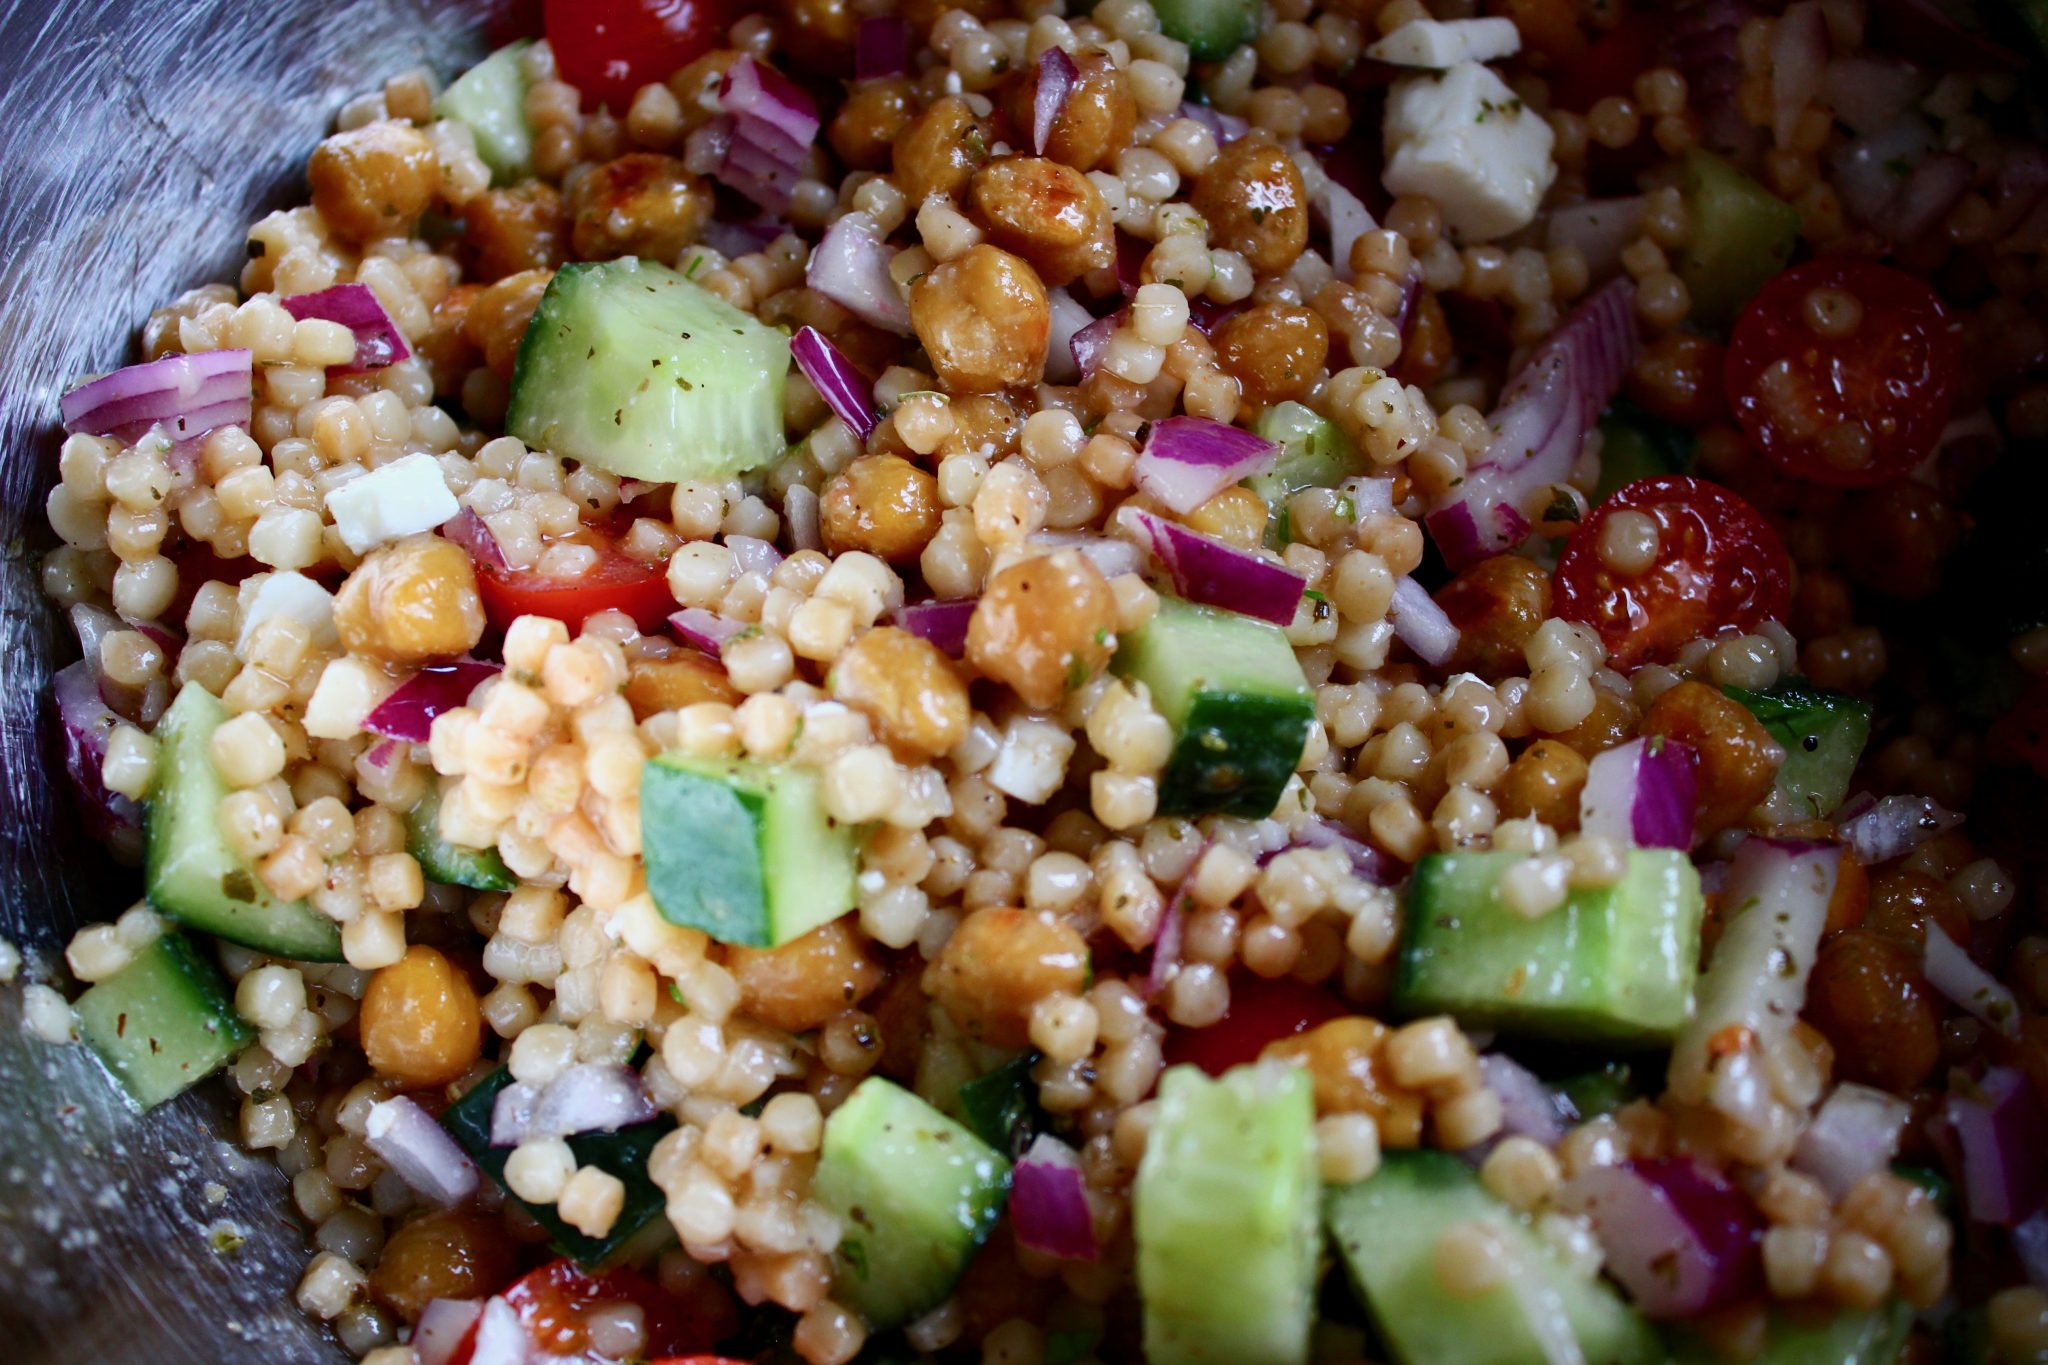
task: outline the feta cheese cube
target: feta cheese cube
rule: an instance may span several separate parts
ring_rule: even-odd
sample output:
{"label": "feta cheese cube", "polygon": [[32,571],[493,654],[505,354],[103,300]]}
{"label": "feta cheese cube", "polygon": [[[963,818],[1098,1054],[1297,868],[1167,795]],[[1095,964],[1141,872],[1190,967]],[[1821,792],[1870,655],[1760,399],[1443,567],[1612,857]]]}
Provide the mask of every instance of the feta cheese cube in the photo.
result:
{"label": "feta cheese cube", "polygon": [[1510,233],[1530,223],[1557,172],[1552,158],[1553,134],[1546,120],[1528,110],[1494,71],[1476,62],[1462,62],[1439,75],[1408,77],[1395,85],[1387,101],[1383,130],[1387,158],[1382,180],[1391,193],[1425,196],[1437,203],[1453,236],[1464,242],[1483,241]]}
{"label": "feta cheese cube", "polygon": [[335,487],[326,494],[325,504],[344,543],[354,552],[361,555],[379,544],[437,527],[456,515],[460,507],[448,487],[435,455],[423,452],[406,456]]}
{"label": "feta cheese cube", "polygon": [[1026,716],[1013,717],[1003,736],[998,753],[987,774],[989,784],[1005,794],[1033,805],[1048,800],[1062,783],[1077,743],[1069,732],[1049,721]]}
{"label": "feta cheese cube", "polygon": [[1421,19],[1405,23],[1366,49],[1365,56],[1389,64],[1443,70],[1464,62],[1488,62],[1511,56],[1520,49],[1519,31],[1512,20],[1505,18],[1479,18],[1447,21]]}
{"label": "feta cheese cube", "polygon": [[242,593],[237,652],[245,655],[250,637],[258,625],[274,616],[285,616],[297,619],[307,627],[314,644],[331,648],[339,642],[334,620],[332,595],[317,582],[295,571],[278,571],[252,579]]}
{"label": "feta cheese cube", "polygon": [[360,733],[366,716],[396,688],[393,680],[379,669],[363,661],[343,656],[327,664],[305,709],[303,724],[309,736],[325,739],[349,739]]}

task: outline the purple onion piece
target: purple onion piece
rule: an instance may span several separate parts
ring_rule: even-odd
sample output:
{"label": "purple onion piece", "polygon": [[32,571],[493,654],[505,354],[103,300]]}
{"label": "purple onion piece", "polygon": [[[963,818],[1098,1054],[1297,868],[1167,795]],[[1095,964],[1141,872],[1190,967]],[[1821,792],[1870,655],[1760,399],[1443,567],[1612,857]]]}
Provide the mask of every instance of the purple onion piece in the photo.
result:
{"label": "purple onion piece", "polygon": [[1960,1152],[1961,1179],[1968,1214],[1972,1221],[2013,1226],[2035,1213],[2048,1189],[2048,1175],[2041,1158],[2048,1136],[2048,1121],[2026,1075],[2010,1067],[1994,1067],[1965,1092],[1960,1087],[1944,1102],[1944,1114]]}
{"label": "purple onion piece", "polygon": [[830,408],[862,441],[866,441],[877,425],[873,388],[869,381],[831,341],[813,327],[803,326],[792,340],[791,350],[798,367]]}
{"label": "purple onion piece", "polygon": [[718,657],[726,643],[750,629],[748,625],[698,607],[688,607],[671,614],[669,622],[684,642],[714,658]]}
{"label": "purple onion piece", "polygon": [[640,1076],[628,1066],[583,1062],[568,1068],[542,1088],[527,1127],[527,1137],[563,1137],[592,1131],[613,1131],[652,1119],[658,1111],[647,1094]]}
{"label": "purple onion piece", "polygon": [[1099,1255],[1085,1183],[1077,1155],[1058,1139],[1041,1132],[1013,1170],[1009,1209],[1013,1230],[1020,1244],[1059,1258],[1094,1261]]}
{"label": "purple onion piece", "polygon": [[364,718],[363,727],[367,732],[408,743],[424,743],[429,739],[433,720],[442,713],[463,706],[479,684],[502,671],[501,664],[467,660],[422,669],[383,700]]}
{"label": "purple onion piece", "polygon": [[494,1098],[489,1144],[494,1147],[513,1147],[525,1140],[531,1131],[533,1112],[540,1096],[540,1089],[533,1085],[515,1081],[504,1086]]}
{"label": "purple onion piece", "polygon": [[1581,798],[1580,826],[1584,833],[1608,838],[1626,847],[1691,849],[1697,805],[1697,754],[1690,746],[1658,737],[1636,739],[1597,755],[1591,762]]}
{"label": "purple onion piece", "polygon": [[109,738],[121,718],[105,704],[91,663],[81,659],[56,672],[51,684],[63,739],[66,774],[71,783],[89,835],[128,864],[139,860],[145,848],[141,805],[106,788],[102,774]]}
{"label": "purple onion piece", "polygon": [[742,535],[728,535],[724,543],[732,553],[735,564],[741,574],[758,574],[765,578],[773,574],[784,560],[783,554],[770,542],[754,537]]}
{"label": "purple onion piece", "polygon": [[443,537],[463,547],[469,554],[473,562],[482,567],[502,570],[508,568],[508,564],[494,534],[475,509],[466,507],[438,529]]}
{"label": "purple onion piece", "polygon": [[1156,998],[1166,987],[1179,966],[1184,938],[1186,909],[1188,894],[1184,886],[1169,901],[1164,911],[1150,951],[1147,973],[1142,990],[1147,998]]}
{"label": "purple onion piece", "polygon": [[1076,370],[1084,382],[1093,376],[1099,367],[1110,340],[1127,315],[1127,309],[1121,309],[1114,313],[1086,324],[1069,334],[1069,349]]}
{"label": "purple onion piece", "polygon": [[2013,991],[1982,967],[1932,920],[1927,923],[1923,963],[1924,974],[1931,985],[1952,1003],[2008,1037],[2018,1037],[2022,1012]]}
{"label": "purple onion piece", "polygon": [[1064,49],[1054,46],[1046,49],[1039,59],[1033,101],[1032,147],[1037,155],[1044,156],[1058,120],[1079,80],[1078,66]]}
{"label": "purple onion piece", "polygon": [[1895,795],[1878,799],[1872,806],[1838,825],[1838,834],[1861,863],[1869,867],[1903,855],[1923,842],[1960,825],[1964,817],[1939,805],[1931,797]]}
{"label": "purple onion piece", "polygon": [[251,352],[244,349],[172,355],[125,368],[74,388],[63,395],[60,404],[65,431],[111,437],[131,443],[158,425],[173,442],[196,437],[218,426],[248,424],[253,407],[253,365]]}
{"label": "purple onion piece", "polygon": [[1885,1169],[1897,1153],[1903,1129],[1912,1114],[1908,1102],[1870,1087],[1851,1082],[1838,1085],[1818,1110],[1812,1122],[1799,1139],[1791,1164],[1820,1183],[1832,1199],[1839,1200],[1856,1182],[1874,1171]]}
{"label": "purple onion piece", "polygon": [[1659,1319],[1691,1317],[1723,1307],[1750,1294],[1761,1283],[1761,1220],[1739,1190],[1686,1157],[1631,1161],[1581,1172],[1559,1189],[1558,1204],[1567,1211],[1588,1214],[1605,1253],[1607,1267],[1646,1316]]}
{"label": "purple onion piece", "polygon": [[910,603],[896,612],[897,623],[901,628],[929,642],[942,652],[955,659],[964,657],[969,626],[978,598]]}
{"label": "purple onion piece", "polygon": [[911,334],[907,305],[889,273],[890,253],[883,233],[868,215],[857,211],[844,215],[829,225],[806,270],[806,284],[870,324],[899,335]]}
{"label": "purple onion piece", "polygon": [[1501,1098],[1504,1135],[1526,1136],[1548,1147],[1555,1147],[1565,1136],[1565,1115],[1557,1095],[1528,1069],[1504,1054],[1489,1051],[1478,1059],[1483,1082]]}
{"label": "purple onion piece", "polygon": [[1449,661],[1457,647],[1460,637],[1458,628],[1424,588],[1411,577],[1404,576],[1396,582],[1388,615],[1395,634],[1419,659],[1433,667],[1441,667]]}
{"label": "purple onion piece", "polygon": [[285,297],[280,302],[295,320],[317,319],[335,322],[349,327],[356,337],[356,351],[350,362],[328,367],[329,375],[347,375],[384,368],[410,358],[411,352],[400,329],[369,286],[350,282],[313,293]]}
{"label": "purple onion piece", "polygon": [[1174,512],[1188,514],[1226,487],[1271,468],[1279,453],[1278,445],[1249,431],[1205,418],[1178,416],[1152,423],[1135,468],[1137,485]]}
{"label": "purple onion piece", "polygon": [[855,79],[863,81],[901,75],[907,68],[909,56],[909,30],[906,21],[897,16],[862,18],[856,32]]}
{"label": "purple onion piece", "polygon": [[1164,567],[1178,597],[1285,626],[1293,620],[1306,588],[1306,578],[1254,553],[1201,534],[1166,519],[1128,505],[1117,512],[1116,523],[1142,537]]}
{"label": "purple onion piece", "polygon": [[412,1189],[434,1203],[449,1207],[463,1202],[475,1194],[480,1180],[477,1168],[451,1135],[414,1100],[400,1095],[373,1105],[365,1121],[365,1142],[372,1151]]}

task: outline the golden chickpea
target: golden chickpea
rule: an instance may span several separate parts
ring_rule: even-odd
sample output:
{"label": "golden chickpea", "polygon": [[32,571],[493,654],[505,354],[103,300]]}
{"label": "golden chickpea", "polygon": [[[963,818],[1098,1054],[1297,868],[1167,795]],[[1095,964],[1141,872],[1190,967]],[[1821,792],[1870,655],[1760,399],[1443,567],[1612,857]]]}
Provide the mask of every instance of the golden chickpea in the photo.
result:
{"label": "golden chickpea", "polygon": [[1361,1016],[1350,1016],[1327,1022],[1307,1032],[1278,1040],[1266,1046],[1261,1057],[1304,1066],[1313,1078],[1318,1114],[1365,1113],[1373,1118],[1383,1145],[1412,1148],[1420,1143],[1424,1104],[1421,1095],[1395,1087],[1379,1054],[1390,1031],[1376,1020]]}
{"label": "golden chickpea", "polygon": [[1115,263],[1113,226],[1109,209],[1092,182],[1080,172],[1053,160],[1035,157],[1005,157],[976,172],[969,192],[976,217],[988,231],[991,242],[1028,260],[1048,286],[1066,285],[1086,272]]}
{"label": "golden chickpea", "polygon": [[468,305],[462,331],[481,350],[486,363],[493,372],[508,381],[512,376],[521,342],[533,315],[552,280],[553,270],[535,269],[508,276],[483,289]]}
{"label": "golden chickpea", "polygon": [[1660,735],[1691,745],[1698,755],[1698,833],[1706,835],[1739,822],[1769,794],[1784,752],[1749,710],[1710,685],[1685,681],[1662,693],[1643,716],[1639,727],[1644,735]]}
{"label": "golden chickpea", "polygon": [[896,564],[915,560],[942,525],[935,477],[897,455],[868,455],[857,458],[828,483],[821,501],[821,532],[826,548],[834,553],[861,549]]}
{"label": "golden chickpea", "polygon": [[505,1236],[500,1221],[472,1210],[430,1211],[398,1228],[386,1242],[368,1281],[371,1296],[408,1322],[416,1321],[428,1303],[437,1298],[475,1298],[493,1293],[515,1272],[517,1244]]}
{"label": "golden chickpea", "polygon": [[729,950],[726,964],[739,985],[742,1011],[764,1024],[794,1033],[817,1029],[835,1015],[861,1001],[881,983],[884,973],[846,919],[835,920],[778,948],[763,950],[736,947]]}
{"label": "golden chickpea", "polygon": [[896,627],[881,627],[867,631],[832,664],[830,684],[834,698],[869,714],[888,743],[921,758],[935,757],[952,749],[966,734],[971,714],[968,692],[951,661],[933,644]]}
{"label": "golden chickpea", "polygon": [[312,203],[332,230],[345,239],[357,241],[408,233],[431,202],[438,184],[439,167],[433,147],[424,134],[407,123],[385,120],[331,136],[319,143],[308,164]]}
{"label": "golden chickpea", "polygon": [[472,561],[460,546],[427,532],[373,550],[344,582],[335,599],[334,614],[340,637],[350,651],[397,663],[417,664],[456,657],[473,648],[483,636],[485,618]]}
{"label": "golden chickpea", "polygon": [[1241,253],[1257,274],[1272,274],[1289,268],[1306,247],[1308,235],[1307,195],[1299,170],[1287,153],[1275,144],[1242,139],[1225,146],[1197,184],[1192,203],[1209,225],[1211,244]]}
{"label": "golden chickpea", "polygon": [[983,675],[1010,685],[1029,707],[1047,710],[1102,671],[1114,650],[1117,614],[1114,595],[1096,566],[1077,551],[1068,549],[1010,565],[992,577],[970,620],[966,657]]}
{"label": "golden chickpea", "polygon": [[857,35],[861,17],[849,0],[779,0],[775,8],[779,22],[776,28],[777,44],[794,65],[817,74],[839,78],[852,68]]}
{"label": "golden chickpea", "polygon": [[567,223],[562,198],[555,188],[535,179],[513,187],[488,191],[466,204],[461,256],[465,272],[472,280],[487,284],[521,271],[558,267],[567,257]]}
{"label": "golden chickpea", "polygon": [[641,658],[630,661],[624,694],[638,720],[666,711],[677,710],[702,702],[738,703],[743,695],[732,685],[722,667],[709,658],[690,650],[664,658]]}
{"label": "golden chickpea", "polygon": [[1328,327],[1321,317],[1306,308],[1283,304],[1268,304],[1249,308],[1226,319],[1215,331],[1213,342],[1221,367],[1238,379],[1245,399],[1261,406],[1302,397],[1323,369],[1328,356]]}
{"label": "golden chickpea", "polygon": [[909,124],[894,147],[894,178],[912,205],[918,205],[933,194],[950,195],[966,183],[980,164],[987,160],[991,136],[962,98],[950,94],[936,101]]}
{"label": "golden chickpea", "polygon": [[[1050,129],[1044,155],[1083,172],[1104,167],[1132,142],[1137,107],[1124,72],[1102,50],[1092,48],[1073,54],[1078,76]],[[1012,126],[1029,132],[1035,126],[1036,65],[1017,74],[1009,84],[1005,106]]]}
{"label": "golden chickpea", "polygon": [[912,286],[909,305],[913,329],[929,355],[938,378],[949,390],[965,393],[988,392],[1038,383],[1043,373],[1050,326],[1049,303],[1044,285],[1029,264],[1008,252],[984,243],[926,273]]}
{"label": "golden chickpea", "polygon": [[1005,394],[956,395],[949,405],[955,428],[939,447],[941,455],[964,452],[981,453],[992,463],[1014,453],[1026,417],[1016,403]]}
{"label": "golden chickpea", "polygon": [[1588,771],[1587,761],[1576,749],[1552,739],[1542,739],[1531,745],[1510,764],[1501,781],[1498,797],[1499,812],[1505,818],[1534,818],[1555,829],[1568,830],[1577,828],[1580,798]]}
{"label": "golden chickpea", "polygon": [[444,1085],[458,1078],[476,1062],[482,1049],[482,1018],[476,993],[466,975],[437,949],[415,943],[395,964],[376,970],[362,999],[358,1020],[360,1041],[373,1070],[410,1088]]}
{"label": "golden chickpea", "polygon": [[1250,489],[1235,485],[1222,490],[1187,516],[1185,523],[1189,528],[1244,548],[1254,548],[1262,543],[1271,512],[1264,499]]}
{"label": "golden chickpea", "polygon": [[574,251],[581,260],[600,260],[632,256],[673,263],[696,239],[713,206],[712,192],[704,180],[690,172],[679,158],[638,151],[594,167],[575,181],[568,197]]}
{"label": "golden chickpea", "polygon": [[425,334],[412,340],[412,349],[425,361],[433,377],[436,395],[458,395],[464,378],[482,359],[480,348],[468,335],[466,323],[474,303],[484,292],[484,286],[462,283],[449,290],[434,306],[430,313],[429,327]]}
{"label": "golden chickpea", "polygon": [[1551,578],[1539,566],[1519,555],[1503,554],[1484,559],[1464,570],[1436,593],[1437,602],[1461,633],[1449,667],[1452,671],[1470,671],[1489,681],[1522,673],[1526,667],[1524,648],[1550,612]]}
{"label": "golden chickpea", "polygon": [[1403,342],[1399,360],[1391,373],[1404,384],[1413,384],[1426,388],[1435,384],[1453,359],[1453,341],[1447,316],[1434,291],[1424,289],[1418,298],[1413,321]]}
{"label": "golden chickpea", "polygon": [[1593,688],[1594,706],[1585,719],[1570,729],[1559,733],[1554,737],[1589,758],[1624,743],[1634,736],[1640,713],[1630,689],[1625,685],[1611,687],[1596,683]]}
{"label": "golden chickpea", "polygon": [[926,989],[975,1040],[995,1047],[1020,1048],[1028,1044],[1031,1007],[1046,995],[1079,993],[1086,981],[1090,957],[1085,943],[1071,927],[1052,917],[1017,908],[984,908],[963,920],[926,976]]}
{"label": "golden chickpea", "polygon": [[910,78],[898,76],[864,82],[852,88],[827,129],[828,142],[850,169],[884,171],[890,168],[895,147],[916,115],[916,106]]}

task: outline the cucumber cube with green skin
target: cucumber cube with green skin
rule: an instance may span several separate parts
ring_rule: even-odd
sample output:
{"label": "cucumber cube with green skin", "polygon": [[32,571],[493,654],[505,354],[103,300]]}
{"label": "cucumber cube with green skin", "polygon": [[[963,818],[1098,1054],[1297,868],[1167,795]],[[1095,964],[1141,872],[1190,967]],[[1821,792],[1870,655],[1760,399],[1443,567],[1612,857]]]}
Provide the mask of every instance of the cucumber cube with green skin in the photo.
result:
{"label": "cucumber cube with green skin", "polygon": [[835,1258],[835,1299],[859,1312],[875,1330],[886,1330],[924,1313],[948,1297],[970,1258],[992,1232],[1007,1199],[1011,1164],[966,1128],[943,1115],[920,1098],[885,1079],[872,1076],[863,1081],[827,1121],[811,1191],[813,1199],[839,1217],[842,1232]]}
{"label": "cucumber cube with green skin", "polygon": [[168,929],[120,969],[83,992],[74,1006],[79,1035],[143,1110],[154,1109],[220,1068],[254,1040],[255,1032],[237,1015],[227,983],[218,969],[183,934]]}
{"label": "cucumber cube with green skin", "polygon": [[789,338],[664,266],[635,258],[565,265],[554,275],[522,340],[516,363],[505,429],[530,445],[626,477],[656,481],[721,480],[765,464],[783,452],[783,389],[790,364]]}
{"label": "cucumber cube with green skin", "polygon": [[1252,38],[1260,8],[1248,0],[1158,0],[1154,7],[1164,34],[1188,45],[1192,57],[1205,61],[1221,61]]}
{"label": "cucumber cube with green skin", "polygon": [[1695,439],[1689,429],[1653,417],[1621,399],[1617,399],[1599,421],[1602,437],[1600,478],[1591,499],[1596,505],[1619,488],[1643,478],[1690,473],[1694,461]]}
{"label": "cucumber cube with green skin", "polygon": [[148,899],[158,911],[183,924],[260,951],[301,961],[341,961],[339,926],[303,900],[284,902],[268,891],[249,863],[230,850],[220,827],[220,811],[229,790],[214,768],[211,750],[212,735],[228,717],[224,704],[196,683],[186,683],[153,732],[159,746],[158,765],[145,816],[147,843],[145,877]]}
{"label": "cucumber cube with green skin", "polygon": [[1173,727],[1176,743],[1160,782],[1159,815],[1229,814],[1256,819],[1270,816],[1301,758],[1314,722],[1314,696],[1288,641],[1279,627],[1245,616],[1167,598],[1150,622],[1123,639],[1111,665],[1119,676],[1147,684],[1153,705]]}
{"label": "cucumber cube with green skin", "polygon": [[507,185],[532,174],[532,132],[526,116],[526,98],[530,83],[526,75],[524,58],[533,40],[520,40],[496,51],[451,83],[434,102],[436,115],[465,124],[474,135],[478,154],[491,170],[493,185]]}
{"label": "cucumber cube with green skin", "polygon": [[1464,1024],[1514,1034],[1633,1045],[1668,1043],[1689,1017],[1697,972],[1703,901],[1698,873],[1685,853],[1666,849],[1632,849],[1623,875],[1615,886],[1575,890],[1560,908],[1532,921],[1501,903],[1500,876],[1524,855],[1507,852],[1432,854],[1419,859],[1413,874],[1394,1002],[1406,1016],[1452,1013]]}
{"label": "cucumber cube with green skin", "polygon": [[1692,232],[1678,265],[1678,273],[1690,292],[1694,321],[1717,328],[1730,322],[1760,287],[1788,264],[1800,237],[1801,221],[1796,210],[1717,155],[1695,148],[1686,153],[1681,166],[1681,185],[1692,219]]}
{"label": "cucumber cube with green skin", "polygon": [[1285,511],[1289,497],[1308,488],[1334,488],[1346,479],[1367,472],[1364,461],[1348,437],[1331,421],[1304,405],[1290,400],[1265,408],[1256,424],[1257,434],[1281,447],[1274,466],[1246,480],[1244,484],[1264,499],[1276,517]]}
{"label": "cucumber cube with green skin", "polygon": [[1133,1228],[1146,1360],[1153,1365],[1297,1365],[1308,1358],[1320,1237],[1318,1227],[1320,1187],[1314,1159],[1312,1082],[1302,1069],[1270,1062],[1235,1068],[1213,1080],[1191,1065],[1173,1066],[1160,1080],[1157,1115],[1133,1188]]}
{"label": "cucumber cube with green skin", "polygon": [[1776,790],[1791,803],[1799,818],[1822,818],[1841,806],[1871,729],[1870,705],[1851,696],[1816,686],[1794,677],[1761,692],[1730,686],[1723,690],[1752,713],[1786,753],[1776,779]]}
{"label": "cucumber cube with green skin", "polygon": [[437,820],[442,797],[437,785],[430,783],[425,795],[406,818],[407,850],[419,864],[425,877],[434,882],[488,891],[509,891],[516,888],[519,880],[511,873],[495,849],[475,849],[451,843],[440,834]]}
{"label": "cucumber cube with green skin", "polygon": [[[1604,1279],[1580,1276],[1564,1265],[1518,1213],[1487,1191],[1467,1164],[1448,1152],[1417,1150],[1386,1152],[1377,1174],[1362,1182],[1329,1190],[1323,1212],[1335,1249],[1394,1359],[1402,1365],[1524,1365],[1551,1357],[1526,1305],[1532,1297],[1558,1308],[1588,1365],[1650,1365],[1665,1358],[1656,1334]],[[1508,1257],[1510,1280],[1476,1297],[1455,1296],[1440,1283],[1434,1268],[1436,1244],[1448,1228],[1472,1222],[1485,1223],[1497,1233]]]}
{"label": "cucumber cube with green skin", "polygon": [[[1912,1308],[1902,1301],[1895,1300],[1870,1310],[1842,1310],[1817,1322],[1796,1322],[1777,1312],[1768,1319],[1762,1352],[1750,1357],[1751,1365],[1895,1365],[1913,1322]],[[1679,1326],[1672,1328],[1673,1345],[1671,1355],[1673,1365],[1705,1365],[1726,1359],[1698,1336]],[[1951,1354],[1946,1359],[1964,1358]]]}
{"label": "cucumber cube with green skin", "polygon": [[649,894],[669,922],[702,931],[719,942],[761,948],[780,946],[846,913],[854,907],[857,842],[854,830],[831,819],[822,808],[817,772],[792,764],[765,764],[733,759],[699,759],[671,753],[646,762],[641,793],[642,850]]}

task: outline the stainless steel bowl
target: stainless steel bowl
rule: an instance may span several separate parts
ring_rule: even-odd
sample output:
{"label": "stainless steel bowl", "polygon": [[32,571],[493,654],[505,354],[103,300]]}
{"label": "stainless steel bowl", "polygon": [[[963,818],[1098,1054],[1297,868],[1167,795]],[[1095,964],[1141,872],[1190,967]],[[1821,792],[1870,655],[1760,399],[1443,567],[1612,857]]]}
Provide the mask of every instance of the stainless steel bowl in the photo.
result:
{"label": "stainless steel bowl", "polygon": [[[0,0],[0,499],[0,934],[21,946],[35,968],[62,971],[61,948],[77,924],[114,916],[139,893],[138,879],[91,846],[59,784],[47,680],[77,650],[39,593],[38,560],[49,539],[40,512],[55,469],[57,397],[74,376],[127,364],[149,310],[199,282],[234,279],[245,227],[265,210],[303,197],[303,162],[344,100],[415,64],[451,73],[519,24],[518,0],[180,0]],[[19,989],[0,989],[0,1359],[18,1365],[89,1362],[303,1365],[349,1358],[290,1301],[309,1246],[277,1168],[234,1148],[235,1106],[220,1084],[207,1085],[141,1121],[81,1049],[48,1047],[21,1032]]]}

